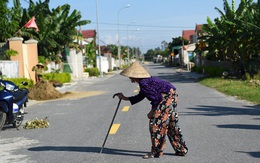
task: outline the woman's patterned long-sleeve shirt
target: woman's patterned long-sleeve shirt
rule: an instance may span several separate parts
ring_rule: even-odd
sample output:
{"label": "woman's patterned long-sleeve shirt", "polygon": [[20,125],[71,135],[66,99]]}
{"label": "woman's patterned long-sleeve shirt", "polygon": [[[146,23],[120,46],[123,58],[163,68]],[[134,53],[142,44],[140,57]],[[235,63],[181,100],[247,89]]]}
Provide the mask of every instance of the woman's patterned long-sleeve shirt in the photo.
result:
{"label": "woman's patterned long-sleeve shirt", "polygon": [[151,102],[152,107],[154,110],[163,99],[162,97],[162,93],[166,93],[167,94],[170,90],[171,89],[176,90],[176,89],[171,83],[160,79],[156,77],[151,77],[149,78],[145,78],[140,80],[139,85],[140,89],[139,94],[129,97],[129,99],[132,105],[133,105],[141,101],[146,97]]}

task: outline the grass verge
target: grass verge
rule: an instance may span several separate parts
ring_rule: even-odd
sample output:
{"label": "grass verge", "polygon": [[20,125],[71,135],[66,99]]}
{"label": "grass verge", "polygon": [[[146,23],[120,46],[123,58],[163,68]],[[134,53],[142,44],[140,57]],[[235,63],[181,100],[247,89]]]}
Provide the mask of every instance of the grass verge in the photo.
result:
{"label": "grass verge", "polygon": [[251,102],[255,104],[260,104],[260,84],[259,80],[254,80],[246,81],[233,79],[213,78],[207,78],[200,80],[200,84],[202,84],[208,87],[213,88],[221,92],[231,96],[235,96],[237,99],[246,100]]}

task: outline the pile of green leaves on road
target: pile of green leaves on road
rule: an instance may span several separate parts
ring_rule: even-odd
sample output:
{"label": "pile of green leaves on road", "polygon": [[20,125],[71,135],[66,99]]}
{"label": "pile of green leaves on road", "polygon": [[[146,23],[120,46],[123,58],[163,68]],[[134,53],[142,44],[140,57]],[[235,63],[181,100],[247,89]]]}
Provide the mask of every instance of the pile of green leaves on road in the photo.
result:
{"label": "pile of green leaves on road", "polygon": [[48,128],[49,126],[49,122],[47,121],[47,117],[44,117],[46,118],[40,120],[37,118],[33,120],[27,121],[24,127],[26,129],[33,129],[44,128]]}
{"label": "pile of green leaves on road", "polygon": [[238,99],[245,100],[258,104],[260,104],[260,81],[258,80],[242,80],[232,79],[214,78],[205,78],[200,81],[200,84],[213,88],[219,91],[228,95],[234,96],[238,98]]}

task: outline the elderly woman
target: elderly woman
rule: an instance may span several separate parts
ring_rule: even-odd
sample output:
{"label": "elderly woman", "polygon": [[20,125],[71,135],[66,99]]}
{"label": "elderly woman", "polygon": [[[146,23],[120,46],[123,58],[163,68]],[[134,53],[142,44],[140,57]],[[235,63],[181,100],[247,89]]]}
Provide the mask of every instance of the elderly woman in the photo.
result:
{"label": "elderly woman", "polygon": [[139,92],[136,96],[127,97],[120,93],[117,94],[118,98],[128,101],[133,105],[141,101],[146,98],[150,101],[152,106],[150,111],[147,115],[149,119],[149,128],[151,136],[151,140],[152,144],[151,151],[142,158],[147,159],[157,157],[157,158],[163,155],[163,151],[165,147],[166,135],[167,135],[176,155],[180,156],[184,156],[189,151],[186,145],[180,128],[178,124],[178,117],[177,108],[178,96],[175,88],[172,84],[168,82],[152,76],[141,66],[139,62],[134,62],[134,63],[122,71],[119,75],[128,76],[132,83],[138,83],[140,88]]}

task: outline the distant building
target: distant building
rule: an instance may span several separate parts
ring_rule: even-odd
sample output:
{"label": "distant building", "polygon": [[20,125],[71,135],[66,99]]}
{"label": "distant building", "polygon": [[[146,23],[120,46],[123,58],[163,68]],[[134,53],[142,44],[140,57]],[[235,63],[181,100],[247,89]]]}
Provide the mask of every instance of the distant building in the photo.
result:
{"label": "distant building", "polygon": [[92,39],[96,38],[96,31],[94,30],[82,30],[81,32],[84,39]]}
{"label": "distant building", "polygon": [[203,34],[201,31],[203,24],[196,24],[194,30],[183,30],[182,33],[182,37],[187,40],[189,41],[188,45],[178,46],[173,47],[172,51],[174,55],[174,59],[173,60],[176,64],[176,62],[183,66],[187,66],[188,69],[190,69],[190,62],[197,63],[198,65],[198,57],[196,57],[196,53],[193,51],[196,49],[196,45],[198,42],[198,38]]}
{"label": "distant building", "polygon": [[194,36],[196,33],[196,31],[194,30],[183,30],[182,33],[182,37],[187,40],[190,42],[188,43],[194,43],[195,39],[194,41]]}
{"label": "distant building", "polygon": [[74,40],[74,42],[79,42],[79,44],[84,45],[88,44],[94,40],[96,39],[96,31],[94,30],[79,30],[78,32],[82,34],[82,38],[81,42],[78,40]]}

